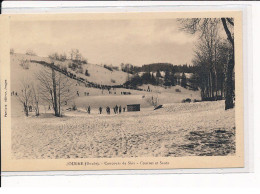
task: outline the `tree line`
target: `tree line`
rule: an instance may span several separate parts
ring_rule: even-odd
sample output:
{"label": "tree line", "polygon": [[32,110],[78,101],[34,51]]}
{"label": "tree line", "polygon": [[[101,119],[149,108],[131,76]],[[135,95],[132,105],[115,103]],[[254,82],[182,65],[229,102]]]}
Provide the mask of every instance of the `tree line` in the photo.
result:
{"label": "tree line", "polygon": [[147,64],[143,65],[140,67],[135,67],[135,73],[142,72],[151,72],[164,71],[177,72],[184,73],[182,72],[189,73],[194,73],[196,71],[196,67],[192,66],[194,65],[182,64],[178,65],[174,65],[170,63],[154,63],[150,64]]}
{"label": "tree line", "polygon": [[50,110],[54,110],[54,115],[58,117],[62,116],[62,106],[67,105],[76,96],[76,92],[74,90],[74,85],[73,81],[69,77],[49,66],[45,66],[38,72],[33,75],[36,81],[33,82],[28,79],[21,80],[20,85],[21,83],[20,89],[21,88],[19,92],[16,92],[16,96],[23,107],[23,110],[26,116],[29,116],[29,112],[33,110],[35,111],[35,115],[38,116],[40,115],[40,110],[39,105],[48,105]]}
{"label": "tree line", "polygon": [[[207,99],[216,100],[220,97],[225,97],[225,109],[229,109],[234,107],[235,90],[234,67],[235,63],[234,58],[234,18],[193,18],[191,19],[178,19],[180,25],[180,29],[187,32],[191,34],[197,34],[199,37],[196,47],[193,63],[196,68],[195,75],[195,79],[198,83],[201,90],[202,99]],[[223,37],[221,34],[221,30],[225,36]]]}
{"label": "tree line", "polygon": [[196,83],[193,85],[188,85],[188,80],[184,72],[181,75],[177,76],[175,71],[172,69],[171,71],[167,70],[164,71],[164,76],[161,75],[161,71],[157,70],[157,72],[156,73],[150,72],[145,72],[141,75],[137,74],[139,73],[133,75],[128,81],[126,81],[124,85],[126,86],[130,86],[134,88],[138,88],[138,86],[140,86],[144,84],[148,84],[160,86],[171,86],[180,85],[185,88],[188,86],[192,89],[195,89],[196,91]]}
{"label": "tree line", "polygon": [[178,65],[174,65],[170,63],[159,63],[145,64],[140,67],[127,63],[126,64],[122,63],[121,64],[121,70],[124,72],[132,74],[136,74],[142,72],[151,72],[164,71],[177,72],[184,73],[182,72],[189,73],[195,73],[196,69],[196,67],[192,65],[184,64]]}

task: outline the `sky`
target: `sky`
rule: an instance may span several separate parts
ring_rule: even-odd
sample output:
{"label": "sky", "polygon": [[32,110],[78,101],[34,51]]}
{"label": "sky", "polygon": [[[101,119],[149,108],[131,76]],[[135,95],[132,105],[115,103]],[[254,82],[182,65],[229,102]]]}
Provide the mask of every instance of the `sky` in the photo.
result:
{"label": "sky", "polygon": [[29,49],[34,50],[38,56],[47,56],[53,52],[64,53],[68,53],[72,49],[79,49],[83,56],[87,59],[89,63],[100,64],[111,64],[116,66],[122,63],[130,63],[136,66],[140,66],[144,64],[163,62],[171,63],[177,65],[186,63],[191,64],[194,46],[196,42],[196,37],[179,30],[178,22],[174,19],[167,19],[131,20],[101,20],[59,21],[12,21],[10,28],[11,37],[10,44],[16,53],[24,53]]}

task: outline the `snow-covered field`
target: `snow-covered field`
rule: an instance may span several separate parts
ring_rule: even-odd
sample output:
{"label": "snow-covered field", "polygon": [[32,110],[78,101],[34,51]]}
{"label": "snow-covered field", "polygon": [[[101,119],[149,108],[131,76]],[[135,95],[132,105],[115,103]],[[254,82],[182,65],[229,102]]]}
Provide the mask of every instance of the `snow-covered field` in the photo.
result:
{"label": "snow-covered field", "polygon": [[224,110],[224,101],[219,101],[215,102],[179,103],[164,104],[164,108],[155,111],[151,108],[142,108],[140,112],[127,112],[117,115],[98,114],[95,108],[90,115],[83,111],[71,111],[65,112],[65,116],[60,118],[53,117],[51,113],[42,114],[37,118],[33,116],[26,118],[20,115],[14,115],[12,118],[12,153],[13,157],[18,159],[35,158],[39,159],[56,158],[83,158],[114,157],[145,157],[149,156],[160,157],[158,156],[167,157],[211,155],[231,155],[235,153],[235,125],[234,110]]}
{"label": "snow-covered field", "polygon": [[[18,103],[17,96],[12,96],[12,153],[14,158],[22,159],[36,158],[40,159],[49,158],[84,158],[107,157],[183,156],[196,155],[226,155],[235,153],[235,127],[234,110],[224,111],[224,101],[211,102],[192,102],[200,99],[200,91],[192,91],[178,86],[166,87],[147,85],[141,85],[142,91],[123,88],[111,89],[111,91],[86,87],[74,80],[74,87],[80,94],[63,108],[63,117],[56,118],[46,104],[40,102],[40,116],[35,118],[31,112],[29,117],[25,117],[23,111],[23,105]],[[26,78],[35,84],[37,80],[34,75],[44,67],[37,63],[29,62],[29,69],[25,69],[20,66],[21,60],[51,61],[47,58],[17,54],[12,54],[11,59],[11,90],[19,93],[21,89],[21,80]],[[84,68],[88,69],[90,76],[85,77],[90,81],[105,84],[123,84],[129,75],[121,71],[110,71],[101,66],[88,64]],[[115,105],[126,107],[127,104],[140,104],[141,112],[125,112],[115,115],[111,109],[111,115],[107,115],[104,110],[107,105],[112,109]],[[154,111],[150,99],[156,99],[164,108]],[[77,106],[78,111],[66,111],[72,104]],[[190,98],[192,103],[180,103],[185,98]],[[98,114],[98,109],[102,105],[104,114]],[[86,113],[86,108],[91,105],[91,114]],[[68,65],[69,61],[66,61],[60,65]],[[121,95],[125,92],[131,95]]]}

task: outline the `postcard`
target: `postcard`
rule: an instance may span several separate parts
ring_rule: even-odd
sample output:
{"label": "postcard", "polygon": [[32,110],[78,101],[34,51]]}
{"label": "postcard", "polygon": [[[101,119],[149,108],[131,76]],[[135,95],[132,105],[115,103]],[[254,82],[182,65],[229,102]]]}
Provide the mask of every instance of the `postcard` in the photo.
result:
{"label": "postcard", "polygon": [[23,14],[1,15],[0,21],[1,39],[1,120],[2,148],[2,171],[15,171],[92,170],[148,169],[222,168],[244,167],[243,88],[243,76],[242,11],[190,11],[185,12],[102,13],[62,14]]}

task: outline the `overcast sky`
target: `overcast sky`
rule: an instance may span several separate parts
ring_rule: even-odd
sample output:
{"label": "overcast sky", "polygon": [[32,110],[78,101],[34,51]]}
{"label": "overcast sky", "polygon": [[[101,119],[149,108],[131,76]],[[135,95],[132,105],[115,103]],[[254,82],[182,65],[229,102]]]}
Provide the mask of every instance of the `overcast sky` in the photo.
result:
{"label": "overcast sky", "polygon": [[186,63],[190,64],[193,56],[193,50],[196,38],[192,35],[179,31],[178,22],[174,19],[162,19],[158,20],[106,20],[84,21],[61,21],[15,22],[11,23],[11,47],[18,53],[24,53],[28,49],[32,49],[40,56],[48,56],[51,52],[67,53],[72,49],[79,49],[83,56],[87,58],[90,63],[119,65],[121,63],[131,63],[134,65],[139,66],[146,64],[160,62],[169,62],[177,65]]}

